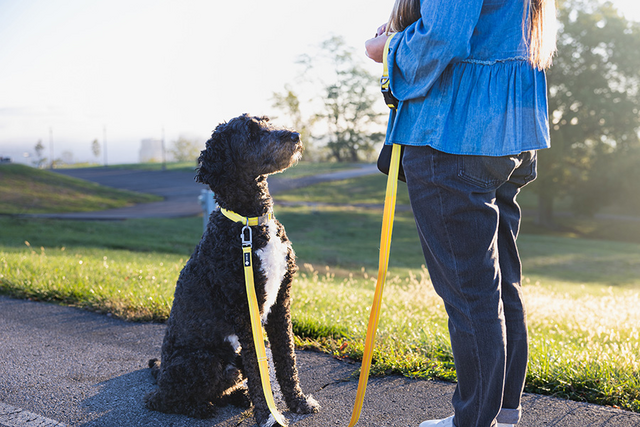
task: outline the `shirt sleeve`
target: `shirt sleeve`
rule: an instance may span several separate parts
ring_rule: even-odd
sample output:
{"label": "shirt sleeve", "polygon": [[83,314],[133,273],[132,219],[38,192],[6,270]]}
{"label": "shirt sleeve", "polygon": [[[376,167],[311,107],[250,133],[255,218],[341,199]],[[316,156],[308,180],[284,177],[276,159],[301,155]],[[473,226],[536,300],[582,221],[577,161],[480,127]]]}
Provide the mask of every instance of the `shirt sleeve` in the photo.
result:
{"label": "shirt sleeve", "polygon": [[401,101],[424,97],[449,64],[468,57],[470,53],[470,40],[481,13],[484,0],[422,0],[421,5],[421,18],[401,32],[391,41],[388,59],[391,92]]}

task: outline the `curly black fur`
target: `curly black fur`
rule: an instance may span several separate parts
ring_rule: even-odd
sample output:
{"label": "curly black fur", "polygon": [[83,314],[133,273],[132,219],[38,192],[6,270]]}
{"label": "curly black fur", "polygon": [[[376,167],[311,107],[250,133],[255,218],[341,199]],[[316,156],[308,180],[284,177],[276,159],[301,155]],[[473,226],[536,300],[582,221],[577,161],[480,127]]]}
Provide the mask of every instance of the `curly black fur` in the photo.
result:
{"label": "curly black fur", "polygon": [[[157,411],[179,413],[198,418],[208,418],[214,415],[216,406],[231,404],[242,406],[254,405],[254,414],[259,426],[272,426],[275,421],[270,415],[263,393],[252,335],[244,278],[240,236],[243,225],[230,221],[218,211],[213,211],[202,239],[180,274],[176,287],[173,305],[162,347],[162,363],[154,359],[148,362],[159,387],[145,397],[146,407]],[[266,117],[251,117],[245,114],[217,126],[200,157],[196,181],[210,185],[220,206],[247,217],[261,216],[270,211],[273,203],[268,190],[267,175],[284,170],[297,160],[302,149],[298,133],[271,127]],[[276,376],[289,409],[298,413],[316,413],[320,405],[310,396],[305,396],[300,388],[295,358],[290,311],[290,292],[293,275],[297,270],[294,253],[282,225],[276,220],[270,225],[252,226],[254,276],[256,293],[262,316],[267,311],[265,327],[270,344],[276,370]],[[275,243],[285,255],[280,259],[284,272],[274,305],[265,308],[269,267],[260,256],[260,251],[267,252],[270,236],[281,241]],[[240,351],[233,347],[235,336],[240,345]],[[242,384],[246,377],[249,391]]]}

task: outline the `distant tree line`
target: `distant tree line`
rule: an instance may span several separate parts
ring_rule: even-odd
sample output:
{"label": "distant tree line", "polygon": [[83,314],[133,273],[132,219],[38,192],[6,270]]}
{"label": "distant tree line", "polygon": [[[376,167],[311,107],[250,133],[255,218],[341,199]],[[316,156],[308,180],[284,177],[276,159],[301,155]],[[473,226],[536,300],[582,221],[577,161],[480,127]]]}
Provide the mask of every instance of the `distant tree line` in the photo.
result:
{"label": "distant tree line", "polygon": [[[172,141],[171,145],[167,151],[171,160],[178,162],[186,162],[191,161],[195,163],[201,151],[204,147],[204,143],[200,140],[182,135],[180,135],[177,140]],[[60,156],[52,161],[44,155],[45,147],[41,139],[34,145],[35,157],[31,164],[38,168],[54,168],[60,165],[73,163],[74,156],[72,152],[68,150],[62,152]],[[94,139],[91,143],[91,151],[98,162],[103,149],[98,139]],[[160,162],[160,159],[154,159],[153,162]]]}
{"label": "distant tree line", "polygon": [[550,127],[552,149],[539,151],[539,177],[533,184],[539,198],[539,224],[553,226],[553,202],[561,197],[570,196],[574,213],[584,215],[592,215],[602,208],[614,202],[623,203],[635,202],[640,209],[640,142],[638,136],[640,128],[640,24],[626,20],[609,2],[602,4],[595,0],[565,0],[560,3],[558,17],[560,25],[557,54],[548,75]]}

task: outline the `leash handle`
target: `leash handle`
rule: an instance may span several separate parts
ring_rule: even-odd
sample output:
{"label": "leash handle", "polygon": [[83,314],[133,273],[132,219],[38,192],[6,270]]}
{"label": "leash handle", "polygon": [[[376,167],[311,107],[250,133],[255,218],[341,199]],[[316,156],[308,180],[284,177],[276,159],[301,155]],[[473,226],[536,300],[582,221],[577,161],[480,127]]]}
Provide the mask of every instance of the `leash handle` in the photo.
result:
{"label": "leash handle", "polygon": [[268,408],[275,419],[281,426],[286,426],[287,424],[282,415],[277,409],[273,396],[270,381],[269,371],[260,316],[259,308],[255,291],[252,261],[252,246],[243,246],[243,259],[245,282],[252,328],[253,337],[262,385],[263,390]]}
{"label": "leash handle", "polygon": [[384,284],[386,280],[395,209],[397,193],[399,164],[400,164],[401,145],[393,144],[390,167],[387,183],[382,226],[379,261],[379,266],[376,286],[368,326],[356,398],[349,427],[354,427],[359,419],[363,405],[369,375],[377,328],[380,314]]}
{"label": "leash handle", "polygon": [[394,34],[389,35],[385,43],[383,54],[383,71],[382,76],[380,80],[381,90],[385,102],[390,109],[395,110],[398,106],[398,101],[391,92],[390,87],[390,79],[388,69],[388,55],[390,43],[392,39],[397,33],[392,33]]}

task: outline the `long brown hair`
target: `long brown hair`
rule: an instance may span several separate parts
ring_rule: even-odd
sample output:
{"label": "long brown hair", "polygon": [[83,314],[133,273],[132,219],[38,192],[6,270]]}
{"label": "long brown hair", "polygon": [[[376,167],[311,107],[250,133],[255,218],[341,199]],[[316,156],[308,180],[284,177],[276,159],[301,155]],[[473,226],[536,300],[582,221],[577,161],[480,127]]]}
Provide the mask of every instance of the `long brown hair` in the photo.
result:
{"label": "long brown hair", "polygon": [[557,28],[555,6],[555,0],[530,0],[529,11],[529,26],[528,30],[529,50],[529,61],[532,65],[540,70],[544,70],[550,66],[552,61],[552,57],[556,49],[556,34]]}
{"label": "long brown hair", "polygon": [[[529,62],[535,67],[541,70],[548,68],[551,64],[556,47],[556,23],[555,0],[522,0],[529,3],[529,17],[526,38],[529,42]],[[396,0],[391,13],[387,27],[387,34],[402,31],[421,17],[420,6],[420,0]]]}
{"label": "long brown hair", "polygon": [[387,27],[387,34],[394,32],[399,32],[403,30],[421,17],[420,8],[420,0],[396,0],[391,13]]}

